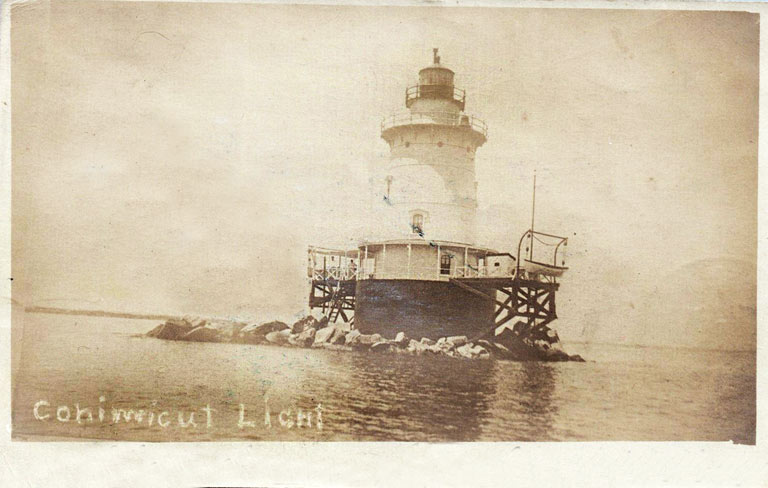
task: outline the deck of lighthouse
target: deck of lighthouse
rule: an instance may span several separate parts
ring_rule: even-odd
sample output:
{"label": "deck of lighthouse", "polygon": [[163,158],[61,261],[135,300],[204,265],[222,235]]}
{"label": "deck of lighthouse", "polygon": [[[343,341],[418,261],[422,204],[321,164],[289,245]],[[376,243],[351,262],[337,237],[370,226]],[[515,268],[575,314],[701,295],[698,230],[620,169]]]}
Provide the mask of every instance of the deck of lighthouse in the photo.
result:
{"label": "deck of lighthouse", "polygon": [[367,242],[352,250],[309,248],[308,275],[311,280],[310,307],[319,309],[332,320],[352,321],[362,333],[378,333],[387,336],[403,331],[413,336],[435,338],[453,335],[478,336],[519,318],[532,325],[548,323],[556,318],[554,295],[559,286],[555,277],[530,273],[518,266],[514,256],[489,249],[455,243],[405,239],[382,242]]}

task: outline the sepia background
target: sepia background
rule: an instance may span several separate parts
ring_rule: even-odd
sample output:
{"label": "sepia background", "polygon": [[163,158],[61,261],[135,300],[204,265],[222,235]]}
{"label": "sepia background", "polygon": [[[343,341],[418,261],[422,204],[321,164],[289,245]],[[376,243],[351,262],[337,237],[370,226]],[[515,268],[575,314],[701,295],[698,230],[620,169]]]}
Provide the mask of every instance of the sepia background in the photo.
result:
{"label": "sepia background", "polygon": [[467,111],[487,120],[490,139],[477,155],[480,243],[507,251],[529,224],[531,175],[538,170],[537,228],[570,236],[569,275],[563,281],[557,328],[564,340],[680,345],[732,349],[755,348],[758,15],[739,12],[304,7],[190,4],[43,2],[14,5],[12,33],[13,159],[13,299],[17,304],[118,311],[251,318],[292,318],[303,311],[306,303],[305,256],[307,244],[353,247],[372,225],[370,172],[385,161],[388,146],[379,137],[379,118],[401,108],[404,89],[430,61],[435,46],[468,94]]}

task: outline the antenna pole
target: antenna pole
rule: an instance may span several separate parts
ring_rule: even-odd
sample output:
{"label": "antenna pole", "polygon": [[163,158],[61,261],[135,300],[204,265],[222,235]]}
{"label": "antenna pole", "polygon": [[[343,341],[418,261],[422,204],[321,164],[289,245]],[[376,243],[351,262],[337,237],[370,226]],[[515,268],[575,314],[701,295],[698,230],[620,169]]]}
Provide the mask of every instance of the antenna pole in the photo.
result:
{"label": "antenna pole", "polygon": [[529,260],[533,262],[533,254],[534,236],[533,231],[534,233],[535,211],[535,203],[536,181],[536,173],[534,169],[533,189],[532,200],[532,207],[531,230],[531,236],[530,251]]}

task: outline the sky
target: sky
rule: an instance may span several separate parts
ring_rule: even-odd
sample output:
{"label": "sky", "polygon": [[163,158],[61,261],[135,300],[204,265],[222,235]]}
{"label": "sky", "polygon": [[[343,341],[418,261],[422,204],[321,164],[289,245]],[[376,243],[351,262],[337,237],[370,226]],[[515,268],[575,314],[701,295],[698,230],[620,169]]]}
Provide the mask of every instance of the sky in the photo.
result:
{"label": "sky", "polygon": [[343,7],[168,3],[40,2],[15,5],[12,11],[12,238],[13,300],[19,304],[288,321],[306,312],[306,246],[352,247],[376,225],[371,212],[371,175],[387,160],[388,146],[379,136],[381,117],[402,109],[404,91],[431,60],[433,47],[439,47],[443,64],[456,71],[456,85],[467,90],[466,111],[488,122],[489,140],[477,153],[479,244],[510,251],[529,224],[532,174],[537,173],[536,230],[569,236],[568,274],[561,280],[557,329],[565,340],[739,348],[754,347],[757,219],[758,16],[729,12],[539,9]]}

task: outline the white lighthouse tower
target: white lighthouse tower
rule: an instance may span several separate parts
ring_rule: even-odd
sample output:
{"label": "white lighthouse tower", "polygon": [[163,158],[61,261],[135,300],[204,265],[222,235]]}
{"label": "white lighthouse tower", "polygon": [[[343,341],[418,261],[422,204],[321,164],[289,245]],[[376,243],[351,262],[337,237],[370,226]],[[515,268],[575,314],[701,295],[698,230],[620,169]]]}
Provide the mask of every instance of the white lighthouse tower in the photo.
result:
{"label": "white lighthouse tower", "polygon": [[377,183],[378,203],[375,235],[386,239],[407,238],[413,233],[428,240],[452,242],[473,245],[475,241],[477,196],[475,174],[475,152],[486,141],[487,129],[484,122],[465,113],[465,91],[454,86],[454,72],[442,64],[435,48],[433,64],[419,71],[419,83],[406,89],[405,98],[406,111],[383,119],[381,136],[390,145],[390,157],[384,173]]}

